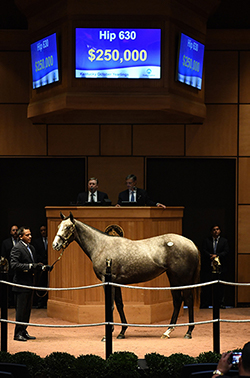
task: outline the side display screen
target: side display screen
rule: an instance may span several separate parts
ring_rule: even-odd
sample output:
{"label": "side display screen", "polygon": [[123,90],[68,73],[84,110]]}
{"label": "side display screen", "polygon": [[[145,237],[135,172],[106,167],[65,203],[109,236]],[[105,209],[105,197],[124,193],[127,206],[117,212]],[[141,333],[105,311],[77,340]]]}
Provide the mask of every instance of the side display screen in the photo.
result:
{"label": "side display screen", "polygon": [[138,79],[160,79],[161,75],[161,29],[111,29],[89,28],[76,28],[75,43],[75,77],[79,78]]}
{"label": "side display screen", "polygon": [[55,33],[32,44],[31,45],[31,55],[32,73],[32,77],[33,89],[50,84],[54,82],[59,81],[58,56],[57,47],[57,40],[56,33]]}
{"label": "side display screen", "polygon": [[179,51],[177,65],[177,73],[176,80],[196,88],[201,89],[202,85],[203,63],[205,46],[201,43],[182,33],[180,37]]}

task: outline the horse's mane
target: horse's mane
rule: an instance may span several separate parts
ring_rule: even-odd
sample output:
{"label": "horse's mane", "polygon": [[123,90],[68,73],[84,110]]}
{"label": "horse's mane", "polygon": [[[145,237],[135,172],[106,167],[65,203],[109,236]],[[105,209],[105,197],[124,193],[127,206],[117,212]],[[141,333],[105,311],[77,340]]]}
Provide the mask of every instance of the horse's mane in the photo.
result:
{"label": "horse's mane", "polygon": [[89,228],[99,233],[109,237],[120,237],[117,235],[110,235],[100,230],[95,228],[95,227],[89,225],[75,219],[74,218],[75,223],[80,223],[80,224]]}

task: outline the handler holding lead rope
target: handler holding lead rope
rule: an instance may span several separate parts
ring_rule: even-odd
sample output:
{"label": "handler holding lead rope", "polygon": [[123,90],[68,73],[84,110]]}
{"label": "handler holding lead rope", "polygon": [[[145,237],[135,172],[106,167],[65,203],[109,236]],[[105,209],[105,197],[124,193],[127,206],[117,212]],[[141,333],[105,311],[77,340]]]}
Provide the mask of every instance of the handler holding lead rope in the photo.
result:
{"label": "handler holding lead rope", "polygon": [[[43,265],[41,262],[37,263],[37,258],[35,248],[30,243],[32,238],[30,229],[27,227],[22,227],[17,231],[20,238],[19,242],[12,248],[10,255],[10,265],[14,272],[13,283],[29,286],[34,286],[34,277],[36,273],[46,271],[51,271],[52,267],[48,265]],[[16,321],[20,322],[29,323],[32,304],[33,290],[26,288],[13,286],[13,290],[15,294],[16,316]],[[28,334],[26,325],[16,324],[14,335],[14,340],[21,341],[33,340],[37,338]]]}

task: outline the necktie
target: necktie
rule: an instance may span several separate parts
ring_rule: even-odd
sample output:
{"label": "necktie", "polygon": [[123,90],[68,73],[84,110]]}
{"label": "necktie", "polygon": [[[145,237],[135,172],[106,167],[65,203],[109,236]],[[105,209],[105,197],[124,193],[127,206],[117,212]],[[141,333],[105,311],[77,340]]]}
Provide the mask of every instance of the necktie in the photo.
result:
{"label": "necktie", "polygon": [[217,246],[218,241],[216,238],[214,241],[214,254],[216,254]]}
{"label": "necktie", "polygon": [[46,252],[47,249],[47,238],[44,238],[43,240],[44,242],[44,246]]}
{"label": "necktie", "polygon": [[92,192],[91,194],[91,202],[95,202],[94,198],[94,194]]}
{"label": "necktie", "polygon": [[132,190],[131,195],[131,202],[132,202],[136,201],[134,199],[134,192]]}
{"label": "necktie", "polygon": [[34,260],[32,252],[29,246],[27,244],[27,248],[30,254],[32,260],[34,263]]}

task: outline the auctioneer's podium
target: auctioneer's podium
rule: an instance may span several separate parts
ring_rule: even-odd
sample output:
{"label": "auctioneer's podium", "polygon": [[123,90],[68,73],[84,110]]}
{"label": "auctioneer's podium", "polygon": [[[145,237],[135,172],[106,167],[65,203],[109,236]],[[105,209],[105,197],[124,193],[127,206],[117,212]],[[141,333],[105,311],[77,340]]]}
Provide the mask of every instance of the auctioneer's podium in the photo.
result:
{"label": "auctioneer's podium", "polygon": [[[48,256],[50,265],[58,258],[60,252],[52,250],[52,243],[61,221],[60,212],[68,217],[70,210],[76,219],[103,231],[110,225],[118,225],[124,230],[124,237],[135,240],[170,233],[182,234],[183,207],[167,207],[166,209],[155,207],[80,207],[76,206],[58,207],[47,206],[46,210],[48,229]],[[104,298],[104,291],[103,287],[77,290],[49,291],[48,310],[48,316],[55,317],[81,324],[101,322],[105,321]],[[169,318],[173,309],[171,293],[169,290],[147,290],[122,288],[123,299],[126,317],[129,323],[142,323],[149,324]],[[50,277],[49,283],[51,288],[69,288],[93,285],[100,282],[94,274],[91,262],[75,241],[66,248],[62,257],[55,265]],[[170,286],[166,273],[148,282],[139,284],[136,286],[151,287],[159,287]],[[115,309],[114,321],[121,322]]]}

